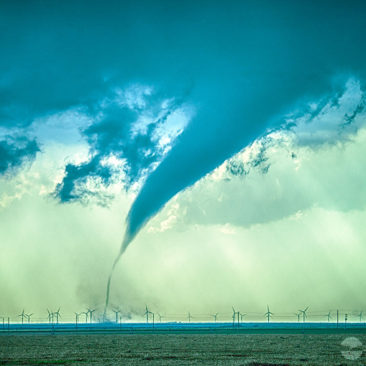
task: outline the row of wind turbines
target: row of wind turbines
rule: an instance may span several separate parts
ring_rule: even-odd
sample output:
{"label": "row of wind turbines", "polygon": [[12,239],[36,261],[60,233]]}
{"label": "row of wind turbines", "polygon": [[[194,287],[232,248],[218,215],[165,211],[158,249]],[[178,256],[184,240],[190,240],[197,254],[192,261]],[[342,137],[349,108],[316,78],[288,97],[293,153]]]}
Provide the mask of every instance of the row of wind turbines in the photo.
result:
{"label": "row of wind turbines", "polygon": [[[236,311],[234,307],[232,307],[232,318],[233,324],[243,322],[248,313],[243,313],[239,311]],[[299,323],[301,319],[305,323],[308,316],[307,313],[309,307],[308,305],[305,309],[300,309],[294,314],[297,318]],[[149,316],[152,315],[152,321],[154,324],[155,318],[155,313],[149,310],[148,306],[146,304],[144,316],[146,317],[146,323],[149,323]],[[267,320],[268,324],[272,318],[275,314],[271,312],[269,307],[267,304],[267,310],[264,314],[264,316]],[[210,314],[216,324],[218,319],[219,313]],[[326,315],[328,322],[330,322],[333,318],[330,311]],[[361,324],[363,317],[363,310],[357,315]],[[189,311],[186,316],[189,323],[193,317]],[[336,318],[337,324],[340,320],[339,315],[339,310],[336,310]],[[347,322],[349,314],[345,313],[344,316],[344,321]],[[118,323],[118,319],[117,315],[120,311],[113,310],[116,314],[116,323]],[[160,323],[164,317],[157,313]]]}
{"label": "row of wind turbines", "polygon": [[[95,320],[94,313],[97,309],[86,308],[86,311],[80,312],[75,312],[75,324],[78,325],[81,321],[80,317],[85,317],[83,323],[91,323]],[[156,314],[160,323],[163,319],[168,317],[160,314],[152,312],[146,304],[143,315],[146,319],[146,323],[155,323]],[[243,323],[246,316],[251,314],[241,312],[232,307],[232,319],[233,325]],[[61,317],[60,308],[56,311],[51,311],[47,309],[48,316],[47,319],[50,324],[58,324]],[[309,305],[305,309],[299,309],[293,316],[296,316],[298,322],[306,322],[308,315]],[[26,314],[24,309],[18,316],[21,320],[21,324],[27,323],[31,323],[31,318],[35,313]],[[329,323],[333,319],[335,319],[337,323],[341,320],[339,310],[336,310],[333,318],[331,311],[323,315]],[[115,323],[117,324],[122,322],[121,309],[116,308],[111,311],[115,314]],[[275,315],[270,309],[267,304],[267,311],[262,315],[267,321],[269,323]],[[219,313],[215,313],[207,315],[216,323],[219,319]],[[186,316],[186,318],[189,323],[195,318],[189,311]],[[361,324],[363,317],[363,310],[356,314]],[[344,321],[346,324],[349,318],[349,313],[344,313]],[[99,318],[99,322],[104,322],[108,321],[104,314],[103,319]],[[4,324],[6,318],[0,316]]]}
{"label": "row of wind turbines", "polygon": [[[79,318],[81,315],[85,315],[85,322],[88,323],[88,322],[92,323],[93,321],[93,313],[97,310],[95,309],[89,309],[88,307],[87,311],[79,313],[75,312],[75,323],[78,324],[79,322]],[[48,322],[51,324],[59,324],[59,319],[62,318],[60,313],[60,309],[59,307],[57,311],[51,311],[47,308],[48,318]],[[35,313],[27,314],[26,314],[24,308],[22,312],[22,313],[17,316],[21,318],[21,324],[27,323],[31,323],[31,318],[34,314]],[[6,318],[4,317],[0,317],[3,321],[4,324]]]}
{"label": "row of wind turbines", "polygon": [[[146,323],[149,323],[149,318],[150,320],[152,316],[152,323],[155,323],[155,313],[149,310],[148,306],[146,304],[144,315],[146,318]],[[192,316],[190,312],[188,312],[187,315],[187,319],[190,324],[191,320],[195,317]],[[214,319],[215,323],[216,321],[217,323],[218,313],[214,313],[216,314],[210,314]],[[159,322],[162,322],[162,319],[166,317],[164,315],[163,317],[160,313],[156,313],[159,318]],[[120,312],[121,311],[113,310],[116,314]],[[117,322],[117,316],[116,318],[116,324]]]}
{"label": "row of wind turbines", "polygon": [[[52,312],[48,309],[47,308],[48,315],[48,319],[49,323],[54,323],[58,324],[59,322],[59,318],[61,318],[60,311],[60,307],[56,312]],[[31,318],[34,314],[35,313],[27,314],[26,314],[24,308],[22,312],[22,313],[17,316],[21,318],[21,322],[22,324],[27,323],[31,323]],[[3,319],[3,323],[5,319],[5,317],[0,317]],[[26,322],[24,321],[26,318]]]}

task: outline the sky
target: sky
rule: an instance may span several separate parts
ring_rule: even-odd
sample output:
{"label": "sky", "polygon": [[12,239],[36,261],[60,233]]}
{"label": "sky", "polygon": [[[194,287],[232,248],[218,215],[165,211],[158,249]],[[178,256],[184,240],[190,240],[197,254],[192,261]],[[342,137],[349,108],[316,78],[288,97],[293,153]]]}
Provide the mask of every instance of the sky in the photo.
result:
{"label": "sky", "polygon": [[359,1],[279,2],[265,1],[193,2],[149,1],[1,1],[0,6],[0,190],[0,316],[8,314],[14,317],[24,309],[45,318],[47,308],[61,308],[65,318],[90,306],[102,311],[108,276],[115,258],[124,251],[114,271],[111,288],[111,308],[120,307],[125,318],[141,319],[146,304],[157,313],[181,317],[189,311],[200,320],[217,311],[229,320],[232,306],[261,318],[269,304],[274,314],[291,314],[309,305],[316,317],[338,308],[357,312],[364,309],[366,193],[365,182],[366,130],[366,56],[363,44],[365,3]]}

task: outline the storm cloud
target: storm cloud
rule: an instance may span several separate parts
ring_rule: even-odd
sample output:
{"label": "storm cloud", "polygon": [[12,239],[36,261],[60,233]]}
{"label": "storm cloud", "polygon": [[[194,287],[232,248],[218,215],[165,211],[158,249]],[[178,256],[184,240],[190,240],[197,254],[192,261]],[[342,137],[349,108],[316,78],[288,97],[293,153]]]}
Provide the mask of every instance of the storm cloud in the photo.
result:
{"label": "storm cloud", "polygon": [[[122,234],[127,232],[122,252],[135,237],[136,243],[126,254],[124,266],[118,266],[111,300],[128,303],[135,309],[149,301],[183,312],[197,304],[197,297],[202,298],[201,310],[224,311],[236,301],[259,309],[271,299],[285,307],[295,306],[287,298],[297,298],[299,302],[313,301],[323,307],[352,303],[352,308],[362,307],[362,273],[365,260],[364,162],[365,131],[364,127],[366,66],[364,2],[360,1],[242,1],[98,1],[5,1],[0,2],[0,103],[1,161],[0,231],[2,246],[0,288],[8,308],[17,315],[26,304],[43,314],[46,302],[56,308],[69,300],[71,313],[91,304],[102,304],[105,282]],[[248,291],[238,292],[232,278],[242,281]]]}
{"label": "storm cloud", "polygon": [[[58,2],[47,4],[42,1],[21,2],[1,2],[2,45],[1,80],[0,123],[4,126],[30,126],[35,118],[81,106],[95,121],[81,132],[90,144],[90,155],[86,162],[67,164],[63,179],[56,188],[56,194],[63,201],[75,201],[84,194],[85,182],[91,178],[102,184],[109,184],[113,175],[106,161],[112,157],[121,160],[124,184],[129,187],[139,180],[143,183],[127,217],[125,248],[147,222],[175,195],[193,184],[282,121],[283,115],[297,108],[301,110],[309,100],[340,91],[350,75],[354,75],[363,83],[366,75],[364,42],[365,24],[363,14],[366,6],[361,2],[354,2],[350,5],[342,2],[321,1],[316,4],[307,2],[269,1],[233,1],[227,4],[217,1],[172,3],[168,1],[148,2],[110,1],[107,6],[98,1]],[[100,104],[114,90],[136,84],[148,86],[156,90],[160,100],[182,100],[195,108],[196,113],[169,151],[162,153],[152,137],[157,123],[131,137],[129,126],[137,119],[136,112],[128,107]]]}
{"label": "storm cloud", "polygon": [[3,175],[14,173],[24,164],[32,162],[35,158],[40,149],[35,139],[28,139],[24,137],[8,137],[8,138],[0,140],[0,176]]}
{"label": "storm cloud", "polygon": [[85,200],[92,192],[88,188],[88,183],[98,184],[107,187],[114,182],[120,181],[126,191],[141,182],[157,165],[168,152],[188,122],[192,112],[188,106],[181,101],[173,98],[167,99],[155,94],[150,87],[135,85],[123,90],[118,89],[112,94],[112,98],[101,100],[99,109],[89,125],[80,132],[89,145],[89,160],[78,164],[68,163],[65,168],[65,173],[61,183],[57,185],[55,194],[62,203]]}

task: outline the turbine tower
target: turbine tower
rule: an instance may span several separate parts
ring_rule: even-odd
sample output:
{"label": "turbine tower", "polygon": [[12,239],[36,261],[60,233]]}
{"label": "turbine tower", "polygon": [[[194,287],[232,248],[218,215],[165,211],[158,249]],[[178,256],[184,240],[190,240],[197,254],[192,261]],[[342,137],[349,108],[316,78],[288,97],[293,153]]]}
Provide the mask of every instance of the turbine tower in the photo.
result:
{"label": "turbine tower", "polygon": [[217,321],[218,313],[217,313],[210,315],[214,318],[215,324]]}
{"label": "turbine tower", "polygon": [[31,316],[35,314],[32,313],[30,314],[24,314],[28,321],[29,324],[31,321]]}
{"label": "turbine tower", "polygon": [[154,327],[155,321],[155,313],[151,312],[148,308],[146,304],[145,311],[144,315],[146,316],[146,321],[148,324],[149,320],[149,315],[152,315],[152,319],[153,325]]}
{"label": "turbine tower", "polygon": [[238,311],[236,312],[234,307],[232,306],[233,313],[232,317],[233,321],[233,327],[235,323],[235,319],[237,316],[238,327],[239,325],[239,316],[240,312]]}
{"label": "turbine tower", "polygon": [[22,313],[17,316],[21,317],[22,324],[24,324],[24,319],[26,316],[24,312],[24,308],[22,312]]}
{"label": "turbine tower", "polygon": [[90,314],[89,319],[90,323],[92,323],[93,313],[94,313],[96,309],[88,309],[90,308],[87,309],[89,314]]}
{"label": "turbine tower", "polygon": [[75,320],[76,328],[78,326],[79,318],[79,316],[83,313],[79,313],[75,312]]}
{"label": "turbine tower", "polygon": [[116,320],[115,321],[117,325],[118,323],[118,316],[120,312],[120,310],[116,309],[117,310],[112,310],[115,314],[115,318]]}
{"label": "turbine tower", "polygon": [[190,312],[189,311],[187,315],[188,321],[189,322],[191,322],[191,319],[192,317]]}
{"label": "turbine tower", "polygon": [[149,323],[149,316],[150,312],[147,306],[147,304],[145,308],[145,313],[144,314],[146,317],[146,322]]}
{"label": "turbine tower", "polygon": [[363,311],[362,311],[358,314],[359,320],[360,324],[362,321],[363,315]]}
{"label": "turbine tower", "polygon": [[150,311],[149,312],[152,316],[153,321],[152,319],[153,326],[154,328],[155,320],[155,313],[154,313]]}
{"label": "turbine tower", "polygon": [[267,312],[264,314],[267,318],[267,322],[269,323],[271,318],[274,314],[271,312],[270,311],[268,304],[267,307]]}
{"label": "turbine tower", "polygon": [[51,312],[49,311],[51,310],[47,309],[48,315],[48,319],[49,323],[53,322],[54,315],[53,314],[55,313]]}
{"label": "turbine tower", "polygon": [[331,312],[330,310],[327,315],[328,322],[330,322],[330,319],[332,319]]}
{"label": "turbine tower", "polygon": [[88,318],[89,312],[84,312],[80,313],[85,315],[85,323],[89,322],[88,321]]}
{"label": "turbine tower", "polygon": [[298,311],[302,314],[303,320],[303,322],[305,322],[307,317],[307,314],[306,313],[309,307],[308,305],[304,310],[300,310]]}
{"label": "turbine tower", "polygon": [[301,314],[299,311],[298,313],[295,313],[293,314],[297,316],[297,321],[300,322],[300,318]]}
{"label": "turbine tower", "polygon": [[54,316],[56,317],[56,324],[60,323],[59,322],[59,318],[61,317],[60,312],[60,308],[56,311],[58,312],[54,312]]}

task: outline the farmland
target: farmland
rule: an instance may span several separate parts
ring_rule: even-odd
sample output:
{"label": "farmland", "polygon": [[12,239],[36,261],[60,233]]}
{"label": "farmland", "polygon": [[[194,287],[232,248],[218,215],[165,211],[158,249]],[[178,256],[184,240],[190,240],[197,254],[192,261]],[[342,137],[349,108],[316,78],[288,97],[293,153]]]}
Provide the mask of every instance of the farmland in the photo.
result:
{"label": "farmland", "polygon": [[[347,351],[341,344],[351,334],[246,334],[242,333],[212,334],[166,333],[112,334],[108,333],[100,334],[91,332],[80,334],[4,334],[0,336],[0,365],[127,365],[231,365],[235,366],[244,365],[254,366],[277,365],[361,365],[366,363],[365,351],[361,356],[357,355],[356,360],[348,359],[340,352]],[[366,334],[356,334],[357,339],[364,344],[366,343]]]}

